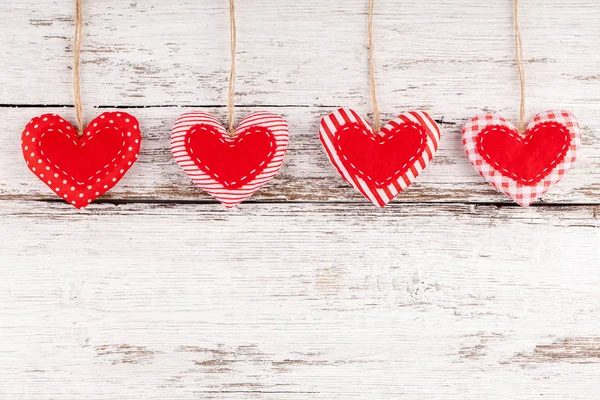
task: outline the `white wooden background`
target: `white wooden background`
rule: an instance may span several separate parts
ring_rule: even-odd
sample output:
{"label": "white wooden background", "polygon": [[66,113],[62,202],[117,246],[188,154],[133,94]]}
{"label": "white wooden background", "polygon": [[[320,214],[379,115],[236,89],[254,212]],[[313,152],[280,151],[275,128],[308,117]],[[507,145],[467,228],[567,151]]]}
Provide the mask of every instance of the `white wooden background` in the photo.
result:
{"label": "white wooden background", "polygon": [[512,1],[428,0],[413,2],[378,0],[375,30],[380,100],[386,119],[408,109],[425,109],[442,127],[441,148],[428,169],[388,207],[380,211],[351,190],[328,163],[317,136],[319,118],[340,106],[349,106],[366,115],[370,112],[366,39],[367,0],[238,0],[238,117],[260,108],[282,113],[290,122],[291,146],[281,174],[237,210],[227,211],[193,186],[172,159],[168,146],[171,125],[182,111],[201,108],[224,119],[228,66],[227,1],[86,0],[82,90],[87,118],[118,106],[140,118],[144,139],[139,161],[115,189],[81,213],[59,200],[28,171],[20,155],[19,133],[31,117],[51,111],[73,119],[70,64],[72,55],[73,1],[20,0],[0,3],[0,399],[336,399],[600,399],[600,7],[597,0],[521,0],[527,77],[528,117],[545,109],[565,108],[574,112],[582,124],[583,144],[575,169],[535,206],[522,210],[497,193],[471,168],[460,145],[460,128],[466,119],[488,109],[516,119],[518,83],[513,60]]}

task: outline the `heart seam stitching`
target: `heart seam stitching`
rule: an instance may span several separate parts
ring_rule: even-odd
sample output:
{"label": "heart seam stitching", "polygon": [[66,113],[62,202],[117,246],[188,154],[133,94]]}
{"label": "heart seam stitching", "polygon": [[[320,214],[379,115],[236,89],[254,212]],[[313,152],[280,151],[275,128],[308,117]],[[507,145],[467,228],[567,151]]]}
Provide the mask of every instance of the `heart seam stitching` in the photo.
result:
{"label": "heart seam stitching", "polygon": [[[221,182],[225,186],[233,187],[238,185],[238,181],[232,182],[227,182],[221,181],[219,175],[211,170],[209,166],[203,164],[199,158],[195,156],[193,149],[190,145],[191,138],[190,134],[196,133],[198,129],[206,132],[210,134],[215,134],[204,125],[196,125],[189,129],[189,134],[185,136],[185,142],[189,149],[190,155],[194,155],[192,159],[198,167]],[[259,165],[259,166],[240,179],[239,185],[242,185],[248,177],[258,171],[259,174],[261,172],[266,168],[262,167],[271,161],[275,153],[275,141],[271,140],[270,143],[270,149],[265,161],[264,159]],[[221,137],[218,138],[224,145],[226,142],[221,133]],[[244,138],[243,137],[239,139],[240,144]],[[232,143],[230,147],[234,147]]]}
{"label": "heart seam stitching", "polygon": [[557,164],[551,172],[536,184],[525,185],[504,174],[487,161],[477,149],[477,136],[487,128],[496,125],[505,126],[512,131],[517,131],[515,127],[505,118],[499,114],[487,113],[474,116],[465,123],[462,130],[462,143],[471,164],[483,178],[500,192],[508,196],[521,206],[527,207],[546,193],[554,185],[563,180],[576,161],[577,157],[577,152],[581,145],[581,137],[580,128],[576,118],[572,113],[562,110],[550,110],[537,113],[527,125],[527,131],[534,129],[538,124],[555,122],[566,128],[569,135],[569,145],[563,160]]}
{"label": "heart seam stitching", "polygon": [[[398,179],[397,175],[402,174],[409,164],[413,163],[413,161],[420,157],[424,150],[425,137],[426,135],[422,127],[412,124],[405,123],[393,128],[395,130],[399,130],[405,128],[409,128],[419,131],[420,137],[419,150],[417,154],[413,155],[410,159],[388,178],[382,182],[375,181],[374,179],[352,163],[344,153],[340,144],[339,145],[339,140],[343,133],[353,128],[361,127],[358,123],[344,125],[337,133],[336,138],[337,142],[335,146],[344,160],[364,179],[368,180],[378,186],[385,186]],[[392,139],[399,133],[394,133],[389,136],[382,136],[366,130],[360,129],[361,132],[370,139],[377,142],[376,135],[387,141]],[[388,126],[386,125],[382,130]]]}
{"label": "heart seam stitching", "polygon": [[[42,149],[42,141],[45,135],[50,132],[53,132],[53,129],[47,129],[39,138],[40,155],[44,156],[47,163],[52,165],[58,170],[66,177],[72,181],[79,186],[84,186],[87,182],[79,182],[72,176],[71,176],[54,162],[52,162]],[[115,162],[120,154],[121,155],[126,144],[123,132],[118,131],[116,127],[115,128],[123,139],[120,149],[117,154],[111,161],[111,162],[100,169],[93,174],[88,180],[92,180],[95,176],[100,174],[103,170],[107,170],[105,176],[110,175],[110,170],[107,169],[111,166],[109,164]],[[60,128],[56,130],[63,135],[63,132]],[[99,129],[94,132],[94,135],[99,133],[101,130]],[[79,144],[73,140],[74,146]],[[104,129],[110,129],[108,126]],[[89,131],[86,135],[90,135]],[[86,144],[82,144],[81,147],[82,147]],[[114,165],[116,168],[117,164]]]}
{"label": "heart seam stitching", "polygon": [[[521,179],[514,173],[509,172],[507,169],[500,166],[497,161],[493,160],[490,155],[486,152],[482,142],[486,133],[494,131],[503,131],[509,134],[513,138],[521,142],[525,140],[513,131],[506,131],[507,127],[499,125],[495,125],[480,132],[476,139],[478,147],[481,149],[480,153],[488,163],[492,164],[496,169],[504,173],[519,182],[525,182],[530,184],[536,184],[547,176],[556,165],[563,161],[566,155],[566,151],[571,141],[566,142],[560,152],[562,154],[557,159],[553,160],[550,166],[546,168],[532,179]],[[561,132],[569,135],[569,131],[561,124],[553,122],[547,122],[536,125],[530,132],[527,136],[529,136],[537,132],[541,129],[551,126],[559,128]]]}
{"label": "heart seam stitching", "polygon": [[[126,113],[106,112],[95,118],[85,130],[85,136],[80,138],[76,134],[71,124],[67,122],[57,114],[46,114],[33,118],[26,126],[21,137],[21,144],[24,158],[29,169],[58,196],[66,200],[77,208],[83,208],[115,185],[124,175],[138,158],[139,144],[141,140],[136,118]],[[72,145],[80,149],[90,145],[95,149],[95,140],[88,141],[95,138],[97,134],[107,131],[112,132],[113,128],[117,134],[115,150],[117,154],[110,157],[110,161],[106,161],[88,172],[90,176],[84,178],[83,182],[79,182],[73,171],[69,173],[71,165],[76,169],[79,161],[71,158],[71,163],[61,167],[58,163],[63,156],[69,158],[72,153],[67,150],[58,148],[57,158],[46,149],[47,142],[53,143],[54,134],[68,145]],[[125,136],[127,130],[126,136],[131,138],[128,150],[133,153],[128,156],[125,150],[128,142]],[[98,129],[94,129],[104,117],[108,122]],[[109,181],[112,173],[110,169],[114,166],[114,177]],[[133,130],[128,129],[130,121]],[[101,174],[107,168],[106,176]],[[125,129],[120,132],[119,126]]]}
{"label": "heart seam stitching", "polygon": [[[181,114],[174,124],[171,136],[170,147],[174,158],[183,171],[190,177],[194,184],[216,199],[228,208],[234,207],[251,196],[276,176],[283,164],[288,143],[288,126],[286,121],[279,115],[263,111],[251,113],[240,122],[236,129],[238,135],[254,127],[266,130],[273,136],[275,151],[271,158],[255,176],[251,176],[248,181],[237,187],[228,187],[199,167],[188,151],[185,138],[193,126],[205,124],[210,128],[221,134],[222,138],[227,139],[225,129],[213,115],[198,111],[192,111]],[[256,164],[263,160],[257,159]],[[249,167],[254,169],[255,165]]]}

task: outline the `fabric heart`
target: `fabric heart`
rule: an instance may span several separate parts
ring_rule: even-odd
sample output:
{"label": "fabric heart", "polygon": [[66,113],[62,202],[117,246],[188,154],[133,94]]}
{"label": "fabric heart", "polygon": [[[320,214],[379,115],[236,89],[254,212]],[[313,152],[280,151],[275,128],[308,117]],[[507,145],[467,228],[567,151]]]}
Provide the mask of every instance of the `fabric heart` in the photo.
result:
{"label": "fabric heart", "polygon": [[320,138],[329,159],[344,179],[377,206],[383,207],[409,185],[427,165],[437,150],[441,132],[434,120],[425,112],[411,112],[402,114],[383,127],[379,133],[374,133],[370,125],[353,110],[342,108],[321,119]]}
{"label": "fabric heart", "polygon": [[580,131],[577,121],[571,113],[563,111],[549,111],[536,115],[527,127],[524,135],[520,134],[516,128],[499,115],[487,114],[472,118],[463,128],[463,145],[470,161],[477,171],[494,186],[522,206],[526,207],[547,192],[552,185],[560,181],[570,169],[576,158],[576,152],[580,145]]}
{"label": "fabric heart", "polygon": [[137,159],[140,147],[141,137],[137,119],[131,115],[123,112],[106,112],[91,121],[80,138],[76,130],[69,122],[55,114],[47,114],[34,118],[28,123],[23,132],[21,141],[23,154],[29,169],[58,195],[79,209],[84,208],[101,195],[115,186]]}
{"label": "fabric heart", "polygon": [[237,128],[235,136],[231,137],[214,116],[202,112],[190,112],[181,115],[175,123],[171,139],[171,150],[175,159],[180,166],[198,186],[229,208],[233,207],[248,198],[277,174],[284,160],[288,142],[288,127],[286,122],[281,116],[265,112],[256,112],[246,117]]}

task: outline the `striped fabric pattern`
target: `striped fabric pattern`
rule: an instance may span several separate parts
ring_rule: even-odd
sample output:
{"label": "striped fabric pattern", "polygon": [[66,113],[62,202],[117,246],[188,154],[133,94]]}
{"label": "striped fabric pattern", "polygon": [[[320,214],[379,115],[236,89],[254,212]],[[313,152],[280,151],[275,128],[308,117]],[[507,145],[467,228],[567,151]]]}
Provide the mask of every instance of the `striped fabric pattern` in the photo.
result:
{"label": "striped fabric pattern", "polygon": [[547,176],[535,185],[525,185],[517,181],[498,170],[484,159],[477,149],[477,143],[478,137],[483,131],[492,126],[503,126],[518,134],[517,128],[500,115],[488,113],[474,117],[465,124],[462,134],[462,142],[468,157],[474,168],[492,185],[501,192],[512,198],[515,202],[524,207],[528,206],[547,192],[553,184],[560,182],[571,168],[576,160],[576,153],[581,144],[579,124],[572,113],[565,111],[546,111],[536,115],[526,128],[526,132],[531,132],[539,124],[550,122],[555,122],[567,128],[571,135],[571,143],[563,161],[557,164]]}
{"label": "striped fabric pattern", "polygon": [[[374,133],[370,124],[351,109],[341,108],[340,109],[323,118],[320,125],[320,138],[329,159],[340,175],[344,179],[374,204],[380,207],[384,207],[402,191],[407,188],[426,167],[438,149],[440,137],[440,130],[436,123],[427,113],[420,111],[413,111],[401,114],[396,118],[381,128],[380,133]],[[364,127],[368,132],[382,136],[391,135],[398,126],[409,123],[416,124],[427,133],[426,145],[423,151],[415,156],[404,173],[387,185],[381,186],[374,182],[363,179],[357,174],[352,172],[344,163],[344,156],[336,145],[340,133],[348,124],[358,124]]]}
{"label": "striped fabric pattern", "polygon": [[274,155],[261,171],[252,179],[239,188],[229,189],[202,170],[187,152],[185,144],[186,136],[196,125],[207,125],[219,131],[224,141],[230,143],[234,141],[214,116],[204,112],[192,111],[181,115],[175,123],[171,138],[171,149],[173,156],[179,165],[190,177],[194,183],[223,204],[228,208],[234,207],[251,196],[259,189],[275,176],[282,166],[288,143],[288,125],[284,118],[278,115],[266,112],[256,112],[249,115],[241,121],[236,130],[236,137],[242,135],[248,130],[255,127],[261,127],[268,130],[275,138],[276,147]]}

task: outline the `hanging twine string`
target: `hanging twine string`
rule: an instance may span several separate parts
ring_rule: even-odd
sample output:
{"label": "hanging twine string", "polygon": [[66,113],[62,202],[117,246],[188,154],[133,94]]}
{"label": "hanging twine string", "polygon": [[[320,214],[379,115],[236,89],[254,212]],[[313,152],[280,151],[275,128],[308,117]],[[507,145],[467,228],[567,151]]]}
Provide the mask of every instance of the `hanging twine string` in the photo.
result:
{"label": "hanging twine string", "polygon": [[235,110],[234,98],[235,94],[236,63],[236,47],[237,37],[235,15],[235,9],[234,0],[229,0],[230,6],[229,10],[230,16],[230,40],[231,62],[228,96],[228,113],[229,115],[228,130],[231,137],[235,136],[234,120]]}
{"label": "hanging twine string", "polygon": [[524,124],[525,112],[525,76],[523,56],[522,40],[519,25],[519,0],[514,0],[514,16],[515,36],[516,58],[516,64],[520,79],[520,113],[518,131],[523,134],[525,130]]}
{"label": "hanging twine string", "polygon": [[83,0],[76,0],[75,25],[75,29],[73,57],[73,85],[74,105],[76,117],[76,127],[79,137],[83,135],[84,128],[83,119],[83,112],[80,82],[80,60],[81,46],[83,31],[83,13],[82,6]]}
{"label": "hanging twine string", "polygon": [[380,113],[376,90],[375,75],[374,52],[373,27],[374,0],[369,0],[368,25],[368,36],[369,56],[370,78],[370,85],[371,93],[374,118],[374,122],[375,132],[379,133],[380,127]]}

